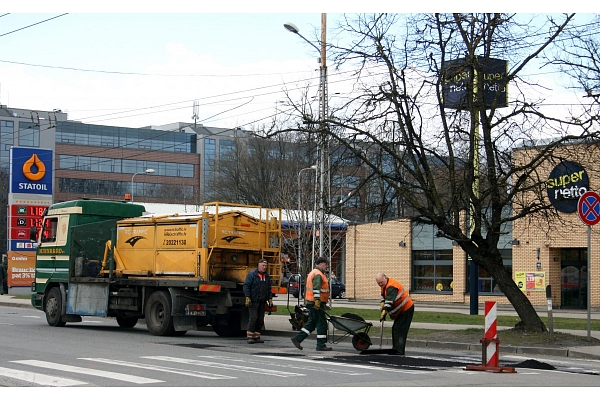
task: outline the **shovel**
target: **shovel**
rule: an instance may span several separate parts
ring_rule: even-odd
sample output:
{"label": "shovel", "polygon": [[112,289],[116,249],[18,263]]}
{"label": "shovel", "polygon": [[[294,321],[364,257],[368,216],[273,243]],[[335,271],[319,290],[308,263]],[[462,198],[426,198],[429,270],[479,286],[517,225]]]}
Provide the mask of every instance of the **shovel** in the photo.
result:
{"label": "shovel", "polygon": [[378,350],[364,350],[359,353],[359,354],[363,355],[370,354],[385,354],[392,355],[396,354],[396,350],[392,348],[393,349],[382,349],[383,337],[384,320],[382,318],[381,322],[380,335],[380,345]]}

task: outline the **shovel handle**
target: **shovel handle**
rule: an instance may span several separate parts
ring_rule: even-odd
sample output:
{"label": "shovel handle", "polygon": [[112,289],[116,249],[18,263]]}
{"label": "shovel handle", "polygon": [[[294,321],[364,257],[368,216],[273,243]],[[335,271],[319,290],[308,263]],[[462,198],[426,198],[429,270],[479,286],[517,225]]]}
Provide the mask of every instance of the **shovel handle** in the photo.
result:
{"label": "shovel handle", "polygon": [[380,334],[380,349],[382,348],[383,336],[384,324],[384,320],[381,321]]}

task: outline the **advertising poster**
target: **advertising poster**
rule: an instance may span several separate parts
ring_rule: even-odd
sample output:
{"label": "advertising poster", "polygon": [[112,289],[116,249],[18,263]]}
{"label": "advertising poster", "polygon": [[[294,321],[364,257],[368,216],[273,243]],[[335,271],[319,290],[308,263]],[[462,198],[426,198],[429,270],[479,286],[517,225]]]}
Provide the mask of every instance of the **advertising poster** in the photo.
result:
{"label": "advertising poster", "polygon": [[515,282],[519,288],[523,291],[546,291],[545,272],[520,272],[515,272]]}
{"label": "advertising poster", "polygon": [[8,287],[20,287],[31,286],[32,283],[35,277],[35,264],[36,256],[35,252],[26,252],[8,251]]}

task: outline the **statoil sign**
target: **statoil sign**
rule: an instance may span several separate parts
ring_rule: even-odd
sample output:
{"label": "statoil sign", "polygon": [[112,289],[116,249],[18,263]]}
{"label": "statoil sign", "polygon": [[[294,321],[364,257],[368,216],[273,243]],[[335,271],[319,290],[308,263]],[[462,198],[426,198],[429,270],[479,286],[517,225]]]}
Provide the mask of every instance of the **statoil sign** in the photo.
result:
{"label": "statoil sign", "polygon": [[11,193],[43,194],[48,195],[52,195],[53,172],[52,167],[53,155],[52,150],[36,148],[16,147],[12,147],[10,155],[11,185]]}
{"label": "statoil sign", "polygon": [[572,213],[578,211],[578,202],[581,196],[589,190],[589,178],[584,168],[580,165],[576,163],[567,161],[563,161],[552,170],[547,182],[547,193],[550,203],[559,211],[566,213]]}

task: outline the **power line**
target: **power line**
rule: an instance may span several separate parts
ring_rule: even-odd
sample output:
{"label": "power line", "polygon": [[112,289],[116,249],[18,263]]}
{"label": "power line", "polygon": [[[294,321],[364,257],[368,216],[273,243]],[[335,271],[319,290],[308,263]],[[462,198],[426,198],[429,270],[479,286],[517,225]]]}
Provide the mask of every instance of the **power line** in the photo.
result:
{"label": "power line", "polygon": [[26,29],[43,23],[63,16],[68,15],[68,13],[65,13],[42,21],[23,27],[0,35],[0,37],[8,35],[12,33]]}
{"label": "power line", "polygon": [[[0,60],[0,62],[5,63],[28,66],[33,67],[55,69],[67,70],[83,72],[88,72],[105,74],[124,75],[169,77],[214,77],[219,78],[238,77],[261,76],[270,76],[274,73],[236,74],[161,74],[120,71],[115,71],[101,70],[77,68],[73,67],[55,66],[28,63],[6,60]],[[301,71],[296,71],[294,72],[282,72],[277,74],[283,75],[286,74],[295,74]]]}

